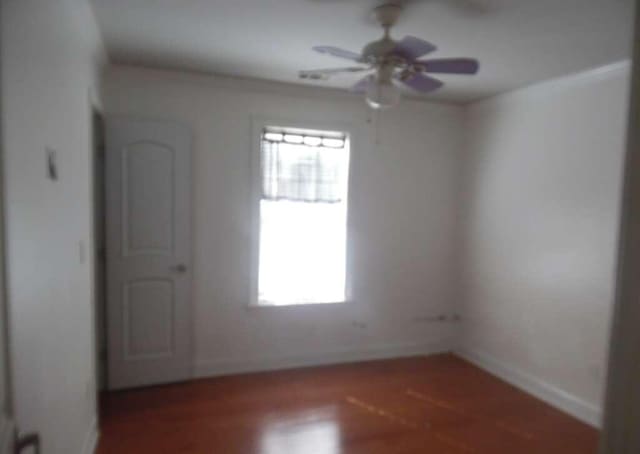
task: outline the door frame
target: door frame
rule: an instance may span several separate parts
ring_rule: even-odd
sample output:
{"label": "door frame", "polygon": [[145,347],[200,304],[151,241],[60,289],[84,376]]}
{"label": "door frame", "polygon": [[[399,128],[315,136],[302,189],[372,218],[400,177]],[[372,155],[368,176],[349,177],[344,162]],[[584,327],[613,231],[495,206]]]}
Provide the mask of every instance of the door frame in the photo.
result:
{"label": "door frame", "polygon": [[[0,372],[3,376],[1,381],[5,388],[0,391],[5,396],[4,401],[0,403],[0,454],[9,454],[13,452],[17,435],[14,417],[14,400],[11,367],[11,347],[10,343],[8,294],[7,290],[6,247],[7,243],[6,236],[5,188],[4,167],[5,156],[4,147],[3,84],[2,79],[2,58],[0,58],[0,325],[0,346],[2,350],[0,357],[4,364],[0,364]],[[2,25],[3,3],[0,1],[0,28]]]}
{"label": "door frame", "polygon": [[[0,412],[0,454],[8,454],[13,452],[16,435],[16,428],[14,418],[14,409],[10,349],[9,316],[9,306],[7,302],[8,294],[6,284],[6,254],[5,205],[4,152],[2,132],[0,132],[0,253],[0,334],[0,347],[2,351],[0,357],[4,363],[0,365],[0,372],[5,389],[1,391],[6,399],[1,403]],[[2,112],[0,109],[0,117]]]}
{"label": "door frame", "polygon": [[638,361],[640,354],[640,285],[637,278],[640,273],[640,1],[636,1],[634,52],[631,79],[631,94],[629,108],[627,147],[624,169],[624,180],[619,239],[616,296],[611,334],[608,378],[604,416],[604,422],[600,448],[601,454],[637,454],[640,450],[640,368]]}
{"label": "door frame", "polygon": [[94,317],[94,335],[95,343],[94,347],[96,383],[96,391],[98,402],[100,392],[106,388],[106,370],[107,366],[106,355],[107,344],[106,339],[106,272],[105,231],[106,227],[105,198],[106,191],[105,184],[105,119],[101,108],[95,104],[92,104],[91,114],[92,174],[92,225],[93,279],[92,286]]}

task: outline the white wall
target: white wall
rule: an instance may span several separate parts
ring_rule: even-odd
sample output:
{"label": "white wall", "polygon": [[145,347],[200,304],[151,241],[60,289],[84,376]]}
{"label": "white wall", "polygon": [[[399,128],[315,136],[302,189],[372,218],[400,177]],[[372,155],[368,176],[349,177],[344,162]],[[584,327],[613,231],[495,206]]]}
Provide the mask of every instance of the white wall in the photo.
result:
{"label": "white wall", "polygon": [[466,216],[461,229],[466,244],[461,259],[464,270],[461,289],[461,350],[473,358],[588,421],[595,422],[599,419],[606,366],[608,331],[613,300],[615,257],[626,123],[629,72],[627,64],[621,64],[596,71],[549,82],[474,104],[468,108],[465,187]]}
{"label": "white wall", "polygon": [[[8,290],[16,417],[20,430],[41,432],[44,452],[66,454],[89,452],[96,417],[92,292],[91,215],[91,144],[90,139],[91,99],[96,94],[98,67],[103,56],[96,25],[89,4],[82,0],[7,0],[2,2],[2,114],[5,168],[5,197],[7,221]],[[45,178],[45,146],[58,150],[60,180],[55,183]]]}
{"label": "white wall", "polygon": [[[293,365],[417,353],[448,348],[452,332],[450,323],[428,323],[415,319],[449,312],[451,301],[452,254],[455,177],[460,139],[461,108],[445,105],[405,102],[397,109],[380,115],[378,123],[368,123],[368,112],[361,98],[330,91],[127,67],[112,67],[106,75],[105,100],[107,113],[173,120],[188,125],[194,133],[194,273],[193,290],[196,375],[201,375]],[[349,224],[354,302],[342,305],[250,308],[250,198],[251,118],[253,114],[300,122],[304,120],[350,122],[354,128],[354,146],[352,150]],[[364,323],[366,327],[354,326],[353,322]]]}
{"label": "white wall", "polygon": [[[404,101],[399,108],[372,118],[358,97],[324,90],[113,65],[106,75],[106,111],[111,114],[174,120],[190,126],[194,134],[194,245],[195,375],[204,375],[450,349],[457,334],[460,352],[483,366],[590,423],[599,422],[614,279],[614,263],[627,101],[628,65],[624,64],[540,84],[464,107]],[[250,136],[252,115],[286,119],[353,123],[357,143],[352,152],[352,176],[350,192],[350,236],[354,302],[346,305],[247,309],[250,298]],[[464,318],[460,326],[421,322],[417,319],[460,310]]]}

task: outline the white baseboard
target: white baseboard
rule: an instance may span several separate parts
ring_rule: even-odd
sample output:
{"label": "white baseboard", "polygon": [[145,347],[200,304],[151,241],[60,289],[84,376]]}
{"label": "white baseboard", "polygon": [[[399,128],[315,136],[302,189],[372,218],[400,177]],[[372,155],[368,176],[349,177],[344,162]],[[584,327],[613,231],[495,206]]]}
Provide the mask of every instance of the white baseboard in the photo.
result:
{"label": "white baseboard", "polygon": [[382,359],[427,355],[447,352],[451,350],[449,342],[434,342],[432,343],[416,343],[379,346],[365,349],[349,350],[281,357],[269,357],[245,360],[235,359],[196,362],[194,369],[194,378],[201,378],[246,373],[326,365]]}
{"label": "white baseboard", "polygon": [[82,454],[94,454],[97,448],[99,436],[97,421],[95,418],[89,427],[86,435],[82,450]]}
{"label": "white baseboard", "polygon": [[506,364],[486,354],[468,349],[462,348],[454,351],[455,354],[509,383],[514,386],[555,407],[596,428],[601,428],[602,412],[601,408],[538,378]]}

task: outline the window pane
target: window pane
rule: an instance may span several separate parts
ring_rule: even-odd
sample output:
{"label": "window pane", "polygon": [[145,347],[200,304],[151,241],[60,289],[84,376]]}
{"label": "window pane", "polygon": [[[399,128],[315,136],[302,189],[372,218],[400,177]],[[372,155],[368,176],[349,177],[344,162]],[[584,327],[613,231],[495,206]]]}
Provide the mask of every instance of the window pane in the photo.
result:
{"label": "window pane", "polygon": [[259,300],[264,304],[284,305],[291,304],[340,302],[345,300],[346,203],[333,204],[262,200],[260,207],[261,230],[260,234],[259,291]]}
{"label": "window pane", "polygon": [[258,303],[266,305],[279,305],[345,302],[347,192],[349,155],[347,134],[341,132],[295,129],[274,126],[264,128],[261,143],[261,194],[259,220],[259,252]]}

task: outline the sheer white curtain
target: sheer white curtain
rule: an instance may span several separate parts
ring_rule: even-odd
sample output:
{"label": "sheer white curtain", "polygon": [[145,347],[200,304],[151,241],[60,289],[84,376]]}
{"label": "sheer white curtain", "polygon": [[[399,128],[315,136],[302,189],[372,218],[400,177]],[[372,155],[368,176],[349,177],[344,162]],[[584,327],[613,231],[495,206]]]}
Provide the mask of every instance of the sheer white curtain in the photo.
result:
{"label": "sheer white curtain", "polygon": [[270,200],[288,200],[305,202],[328,203],[338,203],[344,197],[343,184],[344,175],[342,173],[345,153],[344,148],[334,148],[319,146],[312,146],[264,140],[262,145],[263,181],[263,199]]}

